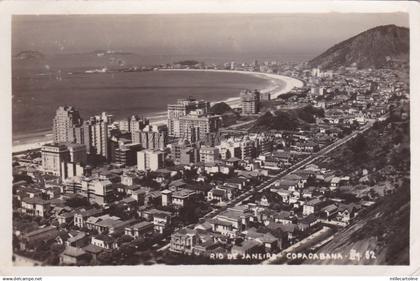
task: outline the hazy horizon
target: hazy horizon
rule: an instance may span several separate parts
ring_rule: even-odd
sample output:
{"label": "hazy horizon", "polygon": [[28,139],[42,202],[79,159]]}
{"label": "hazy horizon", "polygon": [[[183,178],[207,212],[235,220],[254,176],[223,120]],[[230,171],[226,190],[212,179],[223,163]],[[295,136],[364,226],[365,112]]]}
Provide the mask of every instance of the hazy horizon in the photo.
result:
{"label": "hazy horizon", "polygon": [[29,49],[47,54],[59,54],[84,53],[99,49],[125,51],[145,55],[157,56],[163,55],[202,57],[211,57],[235,55],[254,57],[269,56],[300,56],[309,58],[317,55],[339,42],[375,26],[391,24],[408,27],[408,14],[400,13],[378,14],[348,14],[331,13],[327,14],[214,14],[138,15],[25,15],[12,16],[12,54]]}

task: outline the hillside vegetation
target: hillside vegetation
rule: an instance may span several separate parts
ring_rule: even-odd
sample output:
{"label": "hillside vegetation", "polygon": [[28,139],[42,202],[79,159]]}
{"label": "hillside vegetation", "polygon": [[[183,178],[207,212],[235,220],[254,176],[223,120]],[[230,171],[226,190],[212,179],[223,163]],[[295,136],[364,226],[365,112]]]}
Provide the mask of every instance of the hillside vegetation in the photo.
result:
{"label": "hillside vegetation", "polygon": [[[356,180],[360,175],[361,169],[366,169],[369,173],[371,187],[386,184],[394,188],[392,192],[377,200],[376,204],[362,212],[351,225],[339,231],[331,241],[317,251],[320,253],[340,253],[348,255],[352,249],[362,254],[360,261],[352,261],[348,259],[340,260],[308,261],[306,263],[327,264],[380,264],[405,265],[409,264],[410,231],[410,136],[408,120],[399,120],[398,116],[391,116],[391,122],[387,123],[376,124],[372,129],[349,144],[338,150],[320,164],[321,167],[334,168],[343,175],[349,175]],[[375,259],[365,259],[366,250],[375,254]]]}
{"label": "hillside vegetation", "polygon": [[322,109],[318,109],[312,106],[313,105],[309,105],[304,107],[295,109],[285,110],[269,111],[264,114],[258,118],[254,125],[251,129],[252,132],[261,132],[269,130],[295,130],[299,128],[304,128],[308,127],[310,123],[315,123],[317,117],[323,117],[324,113]]}

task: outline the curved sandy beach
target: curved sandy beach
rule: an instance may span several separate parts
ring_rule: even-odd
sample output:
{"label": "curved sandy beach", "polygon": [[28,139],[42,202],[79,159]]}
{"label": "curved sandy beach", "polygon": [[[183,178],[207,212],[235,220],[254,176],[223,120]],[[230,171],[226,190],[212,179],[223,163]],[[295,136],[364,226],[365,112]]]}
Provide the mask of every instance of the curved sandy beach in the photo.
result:
{"label": "curved sandy beach", "polygon": [[[262,93],[271,92],[271,99],[275,99],[281,95],[290,92],[294,88],[300,88],[304,86],[304,83],[300,80],[290,77],[282,75],[270,73],[256,72],[247,71],[231,70],[202,69],[160,69],[157,71],[192,71],[213,72],[217,72],[234,73],[250,75],[272,81],[273,86],[261,90]],[[232,97],[222,101],[224,101],[231,106],[239,106],[239,97]],[[284,82],[285,84],[283,87],[283,83],[279,84],[278,81]]]}
{"label": "curved sandy beach", "polygon": [[[261,90],[261,92],[271,92],[271,99],[274,99],[281,95],[290,92],[294,87],[299,88],[303,86],[303,82],[297,79],[286,76],[276,74],[257,72],[246,71],[226,70],[204,69],[160,69],[157,71],[196,71],[217,72],[234,73],[251,75],[268,80],[272,82],[270,87]],[[12,150],[13,153],[21,152],[27,150],[40,148],[43,145],[52,141],[52,137],[51,132],[46,132],[46,135],[42,136],[38,136],[32,141],[13,145]],[[166,112],[158,112],[148,117],[153,124],[160,124],[166,122]],[[232,97],[225,100],[222,100],[232,107],[236,107],[239,106],[240,100],[239,96],[237,97]],[[280,80],[283,83],[279,83]]]}

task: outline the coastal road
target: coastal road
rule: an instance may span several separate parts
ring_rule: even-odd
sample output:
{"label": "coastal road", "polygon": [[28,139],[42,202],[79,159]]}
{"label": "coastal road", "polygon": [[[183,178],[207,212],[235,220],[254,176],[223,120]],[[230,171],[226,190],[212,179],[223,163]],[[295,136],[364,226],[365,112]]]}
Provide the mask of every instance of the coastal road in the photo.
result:
{"label": "coastal road", "polygon": [[247,121],[232,125],[226,128],[228,130],[234,129],[242,126],[250,124],[255,123],[257,119],[253,119],[255,120],[251,120]]}

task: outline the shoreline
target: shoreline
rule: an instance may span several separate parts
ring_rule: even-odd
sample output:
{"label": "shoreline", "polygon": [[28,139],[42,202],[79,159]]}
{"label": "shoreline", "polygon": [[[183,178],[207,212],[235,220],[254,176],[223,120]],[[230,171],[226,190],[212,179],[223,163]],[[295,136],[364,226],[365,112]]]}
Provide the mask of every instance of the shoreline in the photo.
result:
{"label": "shoreline", "polygon": [[[160,69],[156,71],[193,71],[210,72],[229,73],[233,73],[249,75],[267,80],[269,80],[274,85],[260,90],[261,93],[271,92],[271,99],[276,99],[281,95],[290,92],[294,88],[300,88],[304,86],[304,83],[300,80],[291,77],[278,74],[271,73],[257,72],[248,71],[232,70],[204,69]],[[217,101],[218,102],[224,102],[231,106],[231,103],[239,103],[239,96],[237,97],[232,97],[225,100]],[[283,82],[286,84],[278,90],[280,84],[275,83],[279,81]]]}
{"label": "shoreline", "polygon": [[[304,85],[302,81],[291,77],[271,73],[253,72],[249,71],[229,70],[203,69],[160,69],[156,71],[196,71],[209,72],[232,73],[250,75],[270,81],[271,85],[259,91],[263,93],[271,92],[271,99],[275,99],[281,95],[290,92],[294,87],[299,88]],[[38,149],[43,145],[52,142],[52,130],[32,133],[25,134],[29,137],[13,140],[12,143],[12,153],[17,153],[29,150]],[[145,117],[149,119],[151,124],[160,124],[165,123],[167,119],[166,115],[166,111],[162,111],[153,113]],[[239,93],[237,97],[232,97],[222,100],[211,102],[211,104],[220,102],[224,102],[232,107],[238,107],[240,102]]]}

